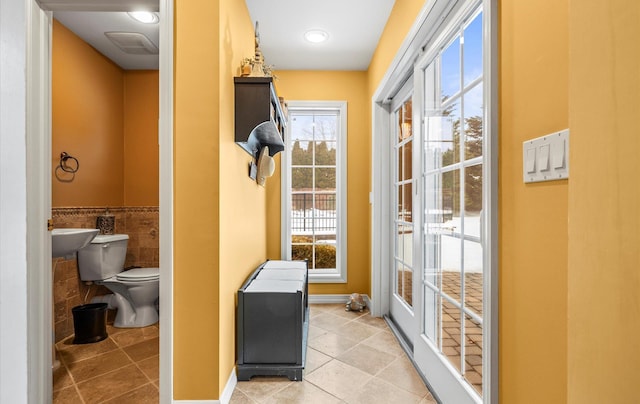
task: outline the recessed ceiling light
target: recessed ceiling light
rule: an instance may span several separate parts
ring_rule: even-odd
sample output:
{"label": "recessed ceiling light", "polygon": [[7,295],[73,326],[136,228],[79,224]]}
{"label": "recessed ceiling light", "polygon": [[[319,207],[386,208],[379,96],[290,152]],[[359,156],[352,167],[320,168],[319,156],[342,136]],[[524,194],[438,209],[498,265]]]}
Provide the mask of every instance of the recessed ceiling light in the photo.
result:
{"label": "recessed ceiling light", "polygon": [[151,24],[157,23],[159,22],[159,18],[157,14],[152,12],[144,11],[136,11],[134,12],[128,12],[128,15],[137,21],[142,22],[140,23]]}
{"label": "recessed ceiling light", "polygon": [[305,39],[310,42],[315,43],[320,43],[326,41],[329,37],[328,33],[324,31],[320,30],[308,30],[304,35]]}

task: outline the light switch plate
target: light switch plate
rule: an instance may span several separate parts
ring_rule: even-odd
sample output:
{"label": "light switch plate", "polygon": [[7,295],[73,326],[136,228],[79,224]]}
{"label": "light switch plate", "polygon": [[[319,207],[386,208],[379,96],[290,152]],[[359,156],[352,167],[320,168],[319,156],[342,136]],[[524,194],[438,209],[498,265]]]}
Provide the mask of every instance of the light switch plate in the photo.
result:
{"label": "light switch plate", "polygon": [[523,142],[523,179],[525,183],[547,181],[560,180],[568,178],[569,172],[569,128],[558,132],[553,133]]}

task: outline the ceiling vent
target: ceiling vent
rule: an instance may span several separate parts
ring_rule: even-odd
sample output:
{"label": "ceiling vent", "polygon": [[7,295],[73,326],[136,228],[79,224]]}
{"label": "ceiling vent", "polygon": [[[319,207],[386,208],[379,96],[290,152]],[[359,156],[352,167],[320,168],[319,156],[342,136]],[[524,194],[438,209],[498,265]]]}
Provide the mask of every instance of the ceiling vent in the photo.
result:
{"label": "ceiling vent", "polygon": [[157,46],[147,37],[141,33],[129,32],[105,32],[105,35],[119,48],[124,52],[128,54],[143,55],[155,55],[159,53]]}

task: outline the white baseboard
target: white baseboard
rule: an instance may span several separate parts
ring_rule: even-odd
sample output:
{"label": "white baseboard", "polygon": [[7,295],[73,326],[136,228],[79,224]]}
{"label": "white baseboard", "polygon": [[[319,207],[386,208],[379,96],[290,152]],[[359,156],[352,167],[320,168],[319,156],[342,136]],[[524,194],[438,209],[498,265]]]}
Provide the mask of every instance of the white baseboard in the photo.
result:
{"label": "white baseboard", "polygon": [[171,404],[229,404],[231,399],[232,395],[237,383],[237,379],[235,367],[232,370],[221,396],[219,400],[173,400]]}
{"label": "white baseboard", "polygon": [[234,390],[237,384],[237,378],[236,371],[235,367],[233,367],[230,375],[223,391],[220,398],[219,402],[222,404],[229,404]]}
{"label": "white baseboard", "polygon": [[[348,300],[350,295],[346,294],[329,294],[313,295],[309,294],[309,304],[332,304],[341,303],[345,304]],[[363,295],[368,308],[372,307],[371,306],[371,300],[367,294]]]}

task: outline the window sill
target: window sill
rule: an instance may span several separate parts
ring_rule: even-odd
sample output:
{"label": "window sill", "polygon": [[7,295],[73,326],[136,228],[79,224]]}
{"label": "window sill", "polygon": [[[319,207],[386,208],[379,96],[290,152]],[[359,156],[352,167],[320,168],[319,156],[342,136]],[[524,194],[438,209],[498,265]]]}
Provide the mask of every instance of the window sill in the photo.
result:
{"label": "window sill", "polygon": [[347,283],[346,274],[342,274],[335,271],[325,271],[321,272],[318,270],[309,270],[309,283]]}

